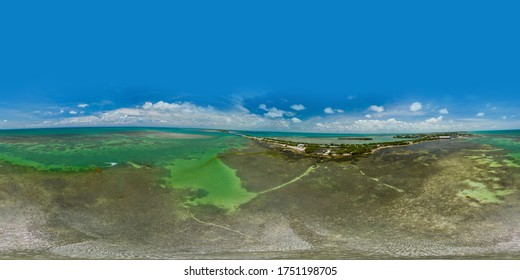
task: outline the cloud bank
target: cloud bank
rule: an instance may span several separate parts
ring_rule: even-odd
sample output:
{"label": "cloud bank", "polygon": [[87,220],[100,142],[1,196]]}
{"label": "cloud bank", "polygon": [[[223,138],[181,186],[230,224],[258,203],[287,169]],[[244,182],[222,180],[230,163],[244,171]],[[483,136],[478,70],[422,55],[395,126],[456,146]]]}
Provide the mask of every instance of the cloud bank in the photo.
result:
{"label": "cloud bank", "polygon": [[[410,112],[406,114],[392,107],[388,110],[382,106],[374,105],[368,107],[369,112],[374,112],[368,115],[366,110],[346,113],[342,110],[329,107],[325,108],[321,114],[315,115],[298,115],[293,111],[287,111],[262,104],[258,105],[259,113],[248,109],[240,103],[235,104],[231,109],[218,109],[211,106],[202,106],[189,102],[168,102],[162,101],[154,102],[148,101],[136,107],[93,112],[80,112],[73,110],[65,111],[69,114],[57,113],[53,114],[37,111],[45,118],[24,127],[59,127],[82,126],[154,126],[204,128],[215,128],[245,130],[301,131],[316,132],[368,132],[372,133],[401,132],[480,130],[484,127],[491,129],[499,129],[515,128],[520,126],[520,120],[513,115],[498,115],[495,120],[491,120],[481,112],[476,117],[463,119],[448,118],[448,112],[446,108],[434,111],[438,115],[428,116],[426,110],[421,111],[420,115]],[[19,121],[3,122],[3,128],[10,126],[21,126]],[[423,105],[411,105],[410,109],[421,110]],[[56,112],[64,110],[56,108]],[[301,109],[304,105],[295,107]]]}

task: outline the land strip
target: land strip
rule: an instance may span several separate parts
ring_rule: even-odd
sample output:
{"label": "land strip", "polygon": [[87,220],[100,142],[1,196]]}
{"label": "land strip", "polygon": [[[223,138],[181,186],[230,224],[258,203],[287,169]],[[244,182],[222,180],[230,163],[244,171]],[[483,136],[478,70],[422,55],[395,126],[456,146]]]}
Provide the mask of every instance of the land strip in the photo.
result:
{"label": "land strip", "polygon": [[[247,138],[254,141],[264,143],[273,148],[288,150],[300,154],[308,156],[331,158],[340,158],[368,154],[372,153],[380,149],[394,147],[405,146],[426,141],[438,140],[442,139],[446,140],[463,137],[471,137],[475,135],[464,132],[428,133],[430,134],[404,134],[396,135],[392,138],[400,139],[404,139],[399,141],[371,143],[357,144],[327,144],[305,143],[301,143],[269,137],[256,137],[236,132],[223,130],[223,132]],[[359,137],[355,139],[360,139],[363,137]],[[366,139],[372,139],[367,137]]]}

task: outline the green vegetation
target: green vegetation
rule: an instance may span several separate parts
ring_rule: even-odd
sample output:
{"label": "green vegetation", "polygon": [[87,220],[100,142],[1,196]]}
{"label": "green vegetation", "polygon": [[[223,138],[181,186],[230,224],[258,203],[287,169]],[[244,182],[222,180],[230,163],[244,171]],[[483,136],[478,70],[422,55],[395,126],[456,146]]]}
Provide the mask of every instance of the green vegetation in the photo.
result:
{"label": "green vegetation", "polygon": [[[287,147],[296,152],[304,152],[308,155],[321,156],[354,156],[372,153],[376,149],[391,146],[404,146],[425,141],[441,139],[455,138],[473,135],[463,132],[450,132],[446,133],[414,134],[395,135],[394,138],[402,138],[406,140],[391,142],[370,143],[362,144],[333,144],[299,143],[290,141],[271,138],[261,138],[245,136],[253,140],[260,141],[271,145],[274,147],[283,148]],[[341,137],[337,139],[360,140],[372,140],[372,138],[364,137]]]}
{"label": "green vegetation", "polygon": [[290,141],[283,140],[270,138],[262,138],[262,141],[270,143],[274,143],[283,145],[292,146],[297,146],[298,144],[298,143]]}
{"label": "green vegetation", "polygon": [[433,133],[423,134],[425,133],[419,134],[406,134],[396,135],[392,138],[396,138],[417,139],[423,139],[428,140],[433,139],[437,139],[442,136],[448,136],[452,138],[465,137],[473,136],[471,134],[464,132],[443,132],[441,133]]}
{"label": "green vegetation", "polygon": [[325,146],[327,145],[311,144],[306,144],[305,152],[308,154],[314,153],[318,151],[323,147],[321,146]]}

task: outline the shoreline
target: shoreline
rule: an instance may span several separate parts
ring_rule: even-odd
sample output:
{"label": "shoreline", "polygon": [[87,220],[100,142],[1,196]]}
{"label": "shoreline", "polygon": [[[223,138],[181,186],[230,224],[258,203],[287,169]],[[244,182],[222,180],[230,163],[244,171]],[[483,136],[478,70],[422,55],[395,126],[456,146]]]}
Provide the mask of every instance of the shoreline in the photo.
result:
{"label": "shoreline", "polygon": [[231,131],[226,131],[226,133],[246,138],[252,141],[268,145],[271,148],[286,150],[303,156],[336,159],[346,158],[371,154],[382,149],[391,148],[404,147],[427,141],[441,140],[446,141],[453,139],[469,137],[473,137],[476,135],[463,132],[438,133],[422,134],[418,134],[413,138],[405,138],[406,135],[397,135],[393,138],[401,138],[406,140],[387,142],[356,144],[327,144],[301,143],[273,138],[265,137],[264,138],[251,136]]}

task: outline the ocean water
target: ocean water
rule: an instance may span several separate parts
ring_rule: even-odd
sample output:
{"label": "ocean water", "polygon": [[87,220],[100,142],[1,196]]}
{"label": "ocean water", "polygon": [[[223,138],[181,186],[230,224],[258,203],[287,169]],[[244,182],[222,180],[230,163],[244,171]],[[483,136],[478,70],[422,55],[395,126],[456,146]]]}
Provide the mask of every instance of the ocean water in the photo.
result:
{"label": "ocean water", "polygon": [[[519,151],[520,131],[477,132],[475,137],[421,142],[413,145],[385,149],[351,160],[329,160],[293,155],[270,149],[242,137],[210,130],[151,128],[83,128],[0,131],[0,258],[86,258],[90,259],[239,258],[397,259],[402,258],[520,258],[520,170]],[[326,135],[258,132],[255,136],[307,139],[361,136],[340,134]]]}
{"label": "ocean water", "polygon": [[487,145],[501,149],[505,149],[504,150],[513,162],[515,164],[520,165],[520,130],[506,130],[504,131],[484,131],[474,132],[481,137],[473,138],[472,137],[471,141],[482,144]]}
{"label": "ocean water", "polygon": [[[0,131],[0,160],[16,165],[33,168],[40,171],[53,172],[76,172],[98,170],[124,165],[130,165],[136,168],[147,166],[159,166],[165,168],[168,172],[166,177],[162,178],[164,187],[185,188],[195,190],[195,195],[187,203],[192,205],[209,204],[225,209],[232,210],[255,197],[254,193],[246,191],[235,171],[227,166],[217,156],[231,149],[243,146],[248,141],[240,137],[216,131],[189,129],[159,128],[117,128],[69,128],[14,130]],[[312,133],[260,132],[247,131],[248,135],[260,137],[271,137],[303,142],[322,143],[366,143],[396,141],[392,134],[334,134]],[[505,163],[513,166],[520,165],[520,130],[513,131],[500,131],[478,132],[479,137],[469,140],[480,144],[489,145],[507,151],[509,158]],[[340,137],[373,137],[372,141],[354,141],[336,140]]]}
{"label": "ocean water", "polygon": [[231,135],[218,132],[188,129],[144,128],[72,128],[70,129],[45,129],[0,131],[0,160],[16,165],[48,172],[82,172],[95,171],[100,172],[104,169],[130,165],[136,168],[142,168],[148,166],[157,166],[165,168],[168,172],[166,177],[162,178],[164,187],[193,189],[196,194],[188,203],[193,204],[209,204],[228,209],[232,209],[252,198],[254,194],[245,191],[234,171],[221,162],[217,155],[230,149],[237,148],[244,144],[244,139]]}

